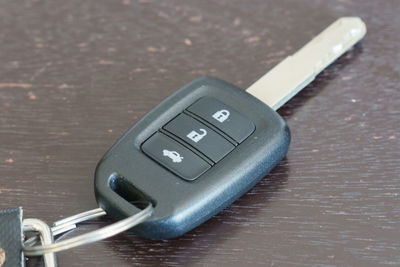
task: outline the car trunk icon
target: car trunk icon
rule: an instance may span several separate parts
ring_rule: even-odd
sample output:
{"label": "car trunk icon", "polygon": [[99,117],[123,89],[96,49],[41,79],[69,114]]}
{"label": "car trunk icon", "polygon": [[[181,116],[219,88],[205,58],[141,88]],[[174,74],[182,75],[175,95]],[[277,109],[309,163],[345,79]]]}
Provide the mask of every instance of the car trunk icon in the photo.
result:
{"label": "car trunk icon", "polygon": [[163,152],[163,156],[170,158],[174,163],[178,163],[182,162],[183,158],[179,153],[175,151],[171,151],[164,149]]}

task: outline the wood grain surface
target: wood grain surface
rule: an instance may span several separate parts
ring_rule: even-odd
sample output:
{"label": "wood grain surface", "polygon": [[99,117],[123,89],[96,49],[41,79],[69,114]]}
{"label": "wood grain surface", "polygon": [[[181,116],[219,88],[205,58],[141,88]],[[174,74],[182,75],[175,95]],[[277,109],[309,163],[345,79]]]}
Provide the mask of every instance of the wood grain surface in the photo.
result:
{"label": "wood grain surface", "polygon": [[[128,232],[98,243],[58,253],[59,266],[357,266],[400,265],[400,6],[399,0],[344,0],[332,1],[310,0],[284,0],[278,1],[246,0],[158,1],[154,0],[40,1],[33,0],[17,1],[0,0],[0,208],[24,207],[24,217],[39,218],[49,222],[96,207],[93,189],[93,173],[97,162],[111,145],[129,128],[154,106],[185,84],[202,75],[215,76],[245,88],[285,57],[294,52],[340,16],[357,15],[366,22],[368,33],[363,41],[326,70],[309,86],[278,111],[292,128],[292,144],[286,158],[254,188],[228,208],[198,228],[175,240],[163,241],[143,240]],[[110,223],[107,218],[82,225],[78,233],[89,231]],[[28,267],[41,264],[31,260]]]}

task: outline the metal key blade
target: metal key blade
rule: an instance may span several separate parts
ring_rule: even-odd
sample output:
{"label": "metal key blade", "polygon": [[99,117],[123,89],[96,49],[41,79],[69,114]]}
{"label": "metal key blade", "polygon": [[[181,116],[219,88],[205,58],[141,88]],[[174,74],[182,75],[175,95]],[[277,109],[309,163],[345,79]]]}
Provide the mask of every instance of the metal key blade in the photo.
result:
{"label": "metal key blade", "polygon": [[363,21],[357,17],[342,17],[328,27],[294,54],[285,59],[258,80],[247,89],[247,92],[256,97],[275,110],[282,106],[302,89],[314,80],[317,75],[329,65],[348,50],[355,44],[365,36],[366,32],[366,27]]}

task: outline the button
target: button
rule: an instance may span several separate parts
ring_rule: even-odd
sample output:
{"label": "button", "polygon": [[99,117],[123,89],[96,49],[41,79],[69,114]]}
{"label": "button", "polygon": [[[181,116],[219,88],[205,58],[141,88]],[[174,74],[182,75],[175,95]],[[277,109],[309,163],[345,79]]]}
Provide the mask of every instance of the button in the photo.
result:
{"label": "button", "polygon": [[191,151],[174,140],[161,133],[157,132],[142,145],[143,152],[162,165],[177,175],[186,180],[194,180],[211,167],[211,166],[198,156]]}
{"label": "button", "polygon": [[189,111],[205,120],[219,129],[239,143],[243,141],[254,131],[255,127],[254,123],[250,120],[232,108],[233,107],[228,106],[213,98],[207,97],[203,97],[196,102],[188,108],[188,112]]}
{"label": "button", "polygon": [[180,138],[192,146],[211,159],[212,161],[217,162],[220,160],[234,148],[234,145],[233,145],[220,135],[208,127],[201,123],[195,119],[185,114],[180,114],[174,119],[165,126],[164,125],[164,129]]}

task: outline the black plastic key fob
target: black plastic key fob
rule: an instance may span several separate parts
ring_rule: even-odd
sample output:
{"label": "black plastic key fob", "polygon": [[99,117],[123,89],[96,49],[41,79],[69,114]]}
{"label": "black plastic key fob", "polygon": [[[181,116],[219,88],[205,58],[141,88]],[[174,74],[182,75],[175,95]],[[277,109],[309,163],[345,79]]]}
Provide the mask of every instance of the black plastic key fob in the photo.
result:
{"label": "black plastic key fob", "polygon": [[202,77],[188,84],[166,99],[146,115],[118,140],[100,161],[96,169],[95,180],[95,189],[97,202],[108,214],[116,219],[120,219],[136,214],[142,206],[143,201],[152,201],[154,208],[154,213],[148,220],[133,229],[140,236],[152,239],[167,239],[177,237],[196,227],[222,210],[250,189],[274,167],[286,155],[290,141],[290,132],[286,123],[276,112],[259,100],[238,87],[214,78]]}

